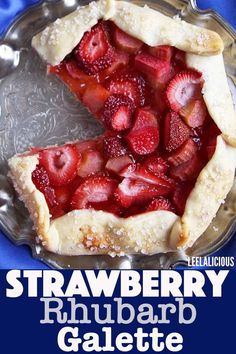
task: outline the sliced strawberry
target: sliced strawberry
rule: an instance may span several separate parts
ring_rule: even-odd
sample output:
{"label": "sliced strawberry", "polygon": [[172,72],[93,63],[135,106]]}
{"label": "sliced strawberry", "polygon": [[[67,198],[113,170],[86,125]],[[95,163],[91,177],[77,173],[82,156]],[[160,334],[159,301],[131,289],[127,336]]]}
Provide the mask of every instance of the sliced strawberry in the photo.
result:
{"label": "sliced strawberry", "polygon": [[122,131],[130,128],[131,126],[132,120],[132,116],[134,109],[134,103],[129,97],[121,95],[111,95],[106,101],[104,107],[104,109],[102,115],[102,120],[107,128],[113,130],[118,131]]}
{"label": "sliced strawberry", "polygon": [[151,153],[155,151],[158,146],[159,142],[159,128],[158,123],[156,117],[152,111],[145,109],[138,109],[136,112],[134,125],[130,131],[126,136],[127,142],[131,150],[135,153],[139,155],[146,155]]}
{"label": "sliced strawberry", "polygon": [[95,83],[96,84],[91,84],[87,86],[82,98],[82,101],[84,104],[92,113],[97,114],[103,107],[110,94],[108,90],[105,89],[102,85]]}
{"label": "sliced strawberry", "polygon": [[82,153],[82,159],[78,167],[77,171],[77,175],[83,178],[84,178],[92,174],[97,173],[103,170],[104,164],[103,156],[102,155],[99,151],[92,150],[88,150]]}
{"label": "sliced strawberry", "polygon": [[187,200],[193,188],[193,186],[194,185],[185,183],[185,184],[180,186],[175,189],[172,197],[172,201],[179,216],[183,215],[186,203]]}
{"label": "sliced strawberry", "polygon": [[194,157],[194,156],[197,152],[197,147],[195,143],[194,143],[192,139],[189,139],[177,149],[170,154],[168,158],[168,162],[174,166],[177,166],[183,163],[188,161],[192,158]]}
{"label": "sliced strawberry", "polygon": [[111,178],[107,177],[94,176],[87,179],[79,186],[74,195],[72,199],[71,205],[72,209],[80,209],[87,208],[90,203],[95,203],[104,202],[113,196],[115,191],[117,187],[117,182]]}
{"label": "sliced strawberry", "polygon": [[170,68],[169,63],[163,60],[161,60],[151,55],[143,53],[141,53],[135,56],[135,64],[136,68],[146,74],[150,74],[161,79],[161,77],[165,75],[169,72]]}
{"label": "sliced strawberry", "polygon": [[109,172],[112,172],[117,174],[127,166],[133,163],[133,162],[130,156],[125,155],[123,156],[117,157],[109,159],[105,167]]}
{"label": "sliced strawberry", "polygon": [[63,186],[67,184],[72,181],[75,177],[77,173],[77,168],[80,162],[81,157],[74,146],[70,145],[65,145],[65,146],[48,149],[44,150],[39,153],[39,159],[40,165],[44,167],[49,177],[50,183],[54,186]]}
{"label": "sliced strawberry", "polygon": [[166,91],[167,99],[172,110],[178,113],[181,109],[194,99],[197,99],[202,97],[201,93],[203,84],[202,74],[197,71],[192,69],[187,70],[183,71],[176,75],[170,82],[168,86]]}
{"label": "sliced strawberry", "polygon": [[183,118],[187,125],[192,128],[196,128],[203,125],[205,121],[207,114],[207,109],[205,103],[202,98],[201,99],[191,101],[185,106],[181,109],[179,113]]}
{"label": "sliced strawberry", "polygon": [[194,155],[193,158],[186,162],[181,164],[181,165],[171,167],[170,172],[170,176],[173,178],[183,182],[186,181],[191,181],[197,178],[202,169],[204,165],[198,155]]}
{"label": "sliced strawberry", "polygon": [[115,27],[113,34],[113,38],[116,46],[120,49],[125,51],[129,53],[135,53],[142,47],[143,43],[139,40],[129,35],[117,27]]}
{"label": "sliced strawberry", "polygon": [[140,164],[138,164],[132,163],[134,164],[129,165],[122,170],[119,174],[121,177],[130,178],[132,179],[141,180],[148,183],[162,186],[170,189],[170,190],[175,186],[175,182],[171,179],[163,175],[156,175],[150,172],[144,167]]}
{"label": "sliced strawberry", "polygon": [[136,107],[143,106],[145,103],[145,81],[141,75],[134,73],[124,73],[120,74],[116,74],[108,81],[107,85],[107,89],[113,94],[120,94],[126,96],[127,96],[131,99],[132,99]]}
{"label": "sliced strawberry", "polygon": [[176,149],[180,146],[189,138],[190,134],[190,130],[188,127],[182,120],[177,113],[173,112],[174,111],[169,111],[165,117],[164,124],[164,146],[167,151],[171,151]]}
{"label": "sliced strawberry", "polygon": [[47,64],[47,74],[58,74],[60,72],[61,64],[53,66],[49,64],[48,66]]}
{"label": "sliced strawberry", "polygon": [[153,56],[159,59],[160,60],[170,62],[174,52],[174,48],[170,46],[166,45],[158,45],[160,46],[150,47],[148,49],[149,53]]}
{"label": "sliced strawberry", "polygon": [[123,138],[121,138],[117,136],[110,136],[112,137],[108,137],[104,138],[103,146],[104,150],[104,155],[108,158],[112,158],[121,156],[126,155],[128,151],[122,139]]}
{"label": "sliced strawberry", "polygon": [[113,49],[110,43],[107,31],[105,27],[102,23],[100,23],[93,27],[90,31],[85,33],[82,39],[79,44],[76,48],[74,52],[75,56],[79,63],[81,63],[84,70],[88,75],[93,75],[111,66],[113,59]]}
{"label": "sliced strawberry", "polygon": [[147,75],[148,78],[151,83],[152,87],[156,87],[165,83],[169,80],[169,78],[171,67],[169,62],[167,61],[161,60],[151,55],[143,53],[139,53],[135,58],[135,65],[136,69]]}
{"label": "sliced strawberry", "polygon": [[150,156],[152,157],[148,157],[142,164],[145,169],[153,174],[160,176],[161,175],[166,174],[167,171],[169,166],[168,164],[163,158],[155,156]]}
{"label": "sliced strawberry", "polygon": [[174,210],[174,209],[171,203],[168,199],[161,197],[154,199],[148,206],[146,210],[148,212],[154,211],[158,211],[162,210],[165,211],[169,211],[173,212]]}
{"label": "sliced strawberry", "polygon": [[45,168],[41,166],[37,166],[35,170],[32,173],[32,180],[35,186],[38,190],[44,194],[47,203],[49,208],[50,209],[57,205],[56,197],[54,189],[50,186],[50,182],[49,177]]}
{"label": "sliced strawberry", "polygon": [[115,193],[115,196],[117,200],[123,207],[127,208],[134,204],[138,204],[150,201],[150,200],[159,196],[165,196],[170,193],[170,189],[164,186],[158,185],[150,184],[141,180],[137,180],[128,178],[125,178],[119,185]]}

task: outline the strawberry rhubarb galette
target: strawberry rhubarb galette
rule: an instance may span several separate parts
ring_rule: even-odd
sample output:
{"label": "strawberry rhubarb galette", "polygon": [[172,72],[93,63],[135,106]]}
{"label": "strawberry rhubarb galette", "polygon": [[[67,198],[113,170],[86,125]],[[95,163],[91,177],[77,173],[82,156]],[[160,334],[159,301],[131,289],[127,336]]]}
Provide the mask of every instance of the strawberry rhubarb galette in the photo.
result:
{"label": "strawberry rhubarb galette", "polygon": [[217,33],[187,23],[178,19],[171,19],[147,7],[142,8],[129,2],[101,0],[80,8],[66,17],[59,19],[33,38],[32,45],[48,64],[48,72],[58,75],[103,126],[105,130],[103,135],[95,139],[70,143],[60,146],[36,149],[14,157],[9,161],[10,171],[15,187],[28,208],[35,223],[39,238],[46,249],[56,253],[69,255],[90,254],[104,254],[117,255],[137,253],[149,254],[187,248],[193,244],[209,225],[232,186],[236,161],[236,118],[224,68],[222,56],[223,44]]}

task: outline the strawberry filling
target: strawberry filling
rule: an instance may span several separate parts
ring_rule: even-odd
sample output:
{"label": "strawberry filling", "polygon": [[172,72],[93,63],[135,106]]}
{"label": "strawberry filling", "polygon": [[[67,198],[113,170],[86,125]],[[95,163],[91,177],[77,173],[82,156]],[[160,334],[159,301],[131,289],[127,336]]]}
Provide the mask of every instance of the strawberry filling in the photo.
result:
{"label": "strawberry filling", "polygon": [[194,186],[200,172],[214,154],[216,143],[216,139],[220,132],[208,113],[202,94],[203,81],[202,74],[186,65],[185,53],[178,49],[166,45],[153,47],[145,45],[139,40],[127,34],[108,21],[101,21],[88,32],[83,37],[71,54],[66,57],[60,65],[49,68],[49,72],[57,74],[94,115],[106,130],[103,136],[95,139],[36,151],[39,155],[39,162],[32,174],[32,180],[35,185],[44,195],[53,219],[76,209],[89,209],[102,210],[123,217],[128,217],[142,213],[163,210],[183,214],[186,201]]}

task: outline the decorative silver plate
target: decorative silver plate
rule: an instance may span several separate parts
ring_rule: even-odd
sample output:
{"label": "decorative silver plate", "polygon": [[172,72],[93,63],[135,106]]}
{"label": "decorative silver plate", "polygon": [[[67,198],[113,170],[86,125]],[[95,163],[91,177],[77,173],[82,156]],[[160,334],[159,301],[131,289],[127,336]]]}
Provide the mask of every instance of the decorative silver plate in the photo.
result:
{"label": "decorative silver plate", "polygon": [[[169,268],[185,262],[186,256],[178,253],[160,254],[149,256],[138,255],[112,258],[108,256],[89,256],[65,257],[50,253],[41,248],[35,241],[35,233],[27,211],[14,192],[11,183],[7,177],[7,159],[15,154],[27,150],[29,146],[45,146],[68,141],[93,137],[101,133],[101,128],[60,80],[52,75],[46,75],[46,66],[30,47],[30,42],[33,35],[41,30],[50,22],[69,13],[79,5],[86,5],[89,1],[62,0],[58,1],[47,0],[42,4],[29,10],[16,20],[9,29],[0,45],[0,101],[0,227],[16,245],[27,244],[31,247],[33,256],[54,268],[88,269],[109,268]],[[169,16],[177,15],[190,22],[217,31],[223,39],[225,44],[225,50],[224,54],[226,67],[232,91],[235,99],[236,71],[236,47],[235,43],[236,35],[232,27],[213,11],[200,11],[196,6],[195,1],[179,0],[133,1],[142,5],[147,4]],[[229,241],[235,231],[236,213],[236,182],[234,187],[209,228],[188,252],[188,255],[208,255],[218,250]]]}

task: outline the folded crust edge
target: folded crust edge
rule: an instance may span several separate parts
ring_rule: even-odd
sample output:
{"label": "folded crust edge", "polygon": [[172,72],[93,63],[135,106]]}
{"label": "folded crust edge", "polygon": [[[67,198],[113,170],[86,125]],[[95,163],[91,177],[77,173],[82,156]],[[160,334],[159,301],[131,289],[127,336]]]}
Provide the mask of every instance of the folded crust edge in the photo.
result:
{"label": "folded crust edge", "polygon": [[39,238],[46,249],[55,253],[67,255],[79,255],[104,254],[117,255],[141,253],[148,254],[163,253],[191,247],[197,238],[201,236],[211,222],[224,199],[232,187],[236,162],[236,149],[227,145],[223,138],[218,136],[215,154],[201,172],[193,189],[187,201],[185,211],[181,218],[173,213],[165,211],[155,211],[124,219],[102,211],[86,210],[75,210],[55,220],[50,220],[50,213],[44,195],[36,189],[30,177],[38,162],[38,155],[24,156],[15,156],[9,160],[10,176],[19,195],[26,205],[34,222]]}
{"label": "folded crust edge", "polygon": [[201,236],[210,224],[215,216],[220,206],[224,201],[233,184],[236,162],[236,149],[226,144],[222,136],[218,136],[216,148],[214,155],[198,176],[196,183],[187,201],[184,213],[181,219],[176,222],[171,232],[169,242],[172,249],[186,249],[192,246],[197,239]]}
{"label": "folded crust edge", "polygon": [[75,210],[56,219],[50,221],[50,213],[44,196],[34,185],[32,181],[31,176],[38,163],[38,154],[30,155],[13,156],[8,162],[10,170],[9,175],[20,198],[25,204],[29,211],[37,232],[38,237],[45,249],[52,252],[65,255],[83,255],[106,254],[113,256],[118,255],[142,253],[143,254],[152,254],[171,251],[167,241],[172,227],[179,217],[172,212],[162,211],[156,211],[143,214],[125,219],[116,217],[112,214],[101,211],[89,210]]}
{"label": "folded crust edge", "polygon": [[188,23],[177,18],[170,18],[146,6],[142,7],[124,1],[106,0],[100,0],[96,2],[94,1],[87,5],[79,8],[68,15],[52,23],[41,32],[35,35],[32,40],[32,46],[46,62],[52,65],[58,65],[76,46],[79,43],[85,32],[90,30],[101,19],[113,21],[118,27],[147,44],[151,46],[162,45],[171,45],[185,51],[201,55],[213,55],[221,53],[224,48],[223,42],[221,38],[216,32]]}

